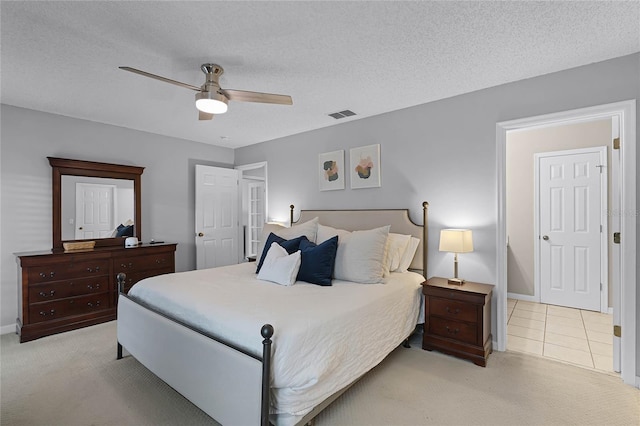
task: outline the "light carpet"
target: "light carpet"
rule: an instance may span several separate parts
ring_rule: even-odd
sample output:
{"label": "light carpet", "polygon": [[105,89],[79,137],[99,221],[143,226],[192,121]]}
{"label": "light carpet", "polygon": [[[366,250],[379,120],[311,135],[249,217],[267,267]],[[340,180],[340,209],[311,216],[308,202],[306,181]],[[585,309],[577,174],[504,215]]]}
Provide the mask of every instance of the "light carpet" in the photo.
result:
{"label": "light carpet", "polygon": [[[410,349],[400,347],[316,418],[317,425],[640,425],[640,390],[626,385],[617,377],[533,356],[511,352],[493,352],[486,368],[436,352],[420,350],[418,336]],[[1,336],[0,395],[1,405],[0,422],[3,426],[20,425],[213,425],[217,423],[146,369],[132,357],[116,360],[116,321],[19,344],[15,334]]]}

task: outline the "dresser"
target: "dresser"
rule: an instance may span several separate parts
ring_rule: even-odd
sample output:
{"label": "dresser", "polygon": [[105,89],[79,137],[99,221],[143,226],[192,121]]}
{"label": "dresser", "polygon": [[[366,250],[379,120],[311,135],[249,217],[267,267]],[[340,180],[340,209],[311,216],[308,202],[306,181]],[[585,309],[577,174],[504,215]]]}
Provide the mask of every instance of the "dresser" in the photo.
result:
{"label": "dresser", "polygon": [[162,274],[175,272],[175,256],[176,244],[166,244],[145,244],[130,248],[118,247],[100,247],[90,250],[51,252],[53,251],[20,253],[16,254],[18,266],[18,307],[17,332],[20,336],[20,343],[46,336],[116,319],[117,289],[116,275],[121,272],[126,273],[125,293],[129,290],[133,284],[144,278]]}
{"label": "dresser", "polygon": [[425,322],[423,340],[423,349],[430,350],[436,350],[472,361],[479,366],[486,366],[487,359],[492,350],[491,319],[491,305],[492,285],[467,281],[462,285],[449,284],[446,278],[434,277],[429,279],[422,284],[425,298]]}

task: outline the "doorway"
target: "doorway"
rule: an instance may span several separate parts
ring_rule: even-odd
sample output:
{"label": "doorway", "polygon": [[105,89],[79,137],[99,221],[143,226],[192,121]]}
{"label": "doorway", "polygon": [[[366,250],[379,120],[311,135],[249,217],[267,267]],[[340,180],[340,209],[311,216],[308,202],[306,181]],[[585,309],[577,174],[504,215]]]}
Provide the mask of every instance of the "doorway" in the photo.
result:
{"label": "doorway", "polygon": [[243,241],[241,257],[250,261],[254,261],[259,254],[257,252],[262,235],[262,229],[267,217],[267,162],[260,162],[235,167],[239,171],[240,185],[239,194],[241,202],[241,240]]}
{"label": "doorway", "polygon": [[[546,127],[604,119],[615,119],[620,125],[613,130],[618,132],[619,148],[617,152],[620,157],[620,170],[613,170],[614,176],[613,182],[617,182],[619,197],[611,206],[609,213],[619,224],[619,230],[615,228],[609,229],[610,233],[619,231],[623,236],[617,249],[613,253],[619,256],[615,261],[612,270],[620,272],[615,274],[612,282],[613,298],[614,325],[624,331],[620,337],[614,336],[614,349],[618,344],[621,376],[625,383],[635,386],[636,364],[636,287],[636,230],[635,217],[631,213],[636,211],[636,193],[635,100],[510,121],[497,124],[498,205],[497,260],[496,307],[496,349],[506,350],[507,306],[507,267],[509,238],[507,232],[506,196],[508,184],[506,178],[507,163],[506,159],[507,133],[521,131],[527,129]],[[614,360],[619,355],[614,353]]]}
{"label": "doorway", "polygon": [[[540,303],[608,313],[608,218],[606,213],[608,209],[607,186],[610,161],[607,161],[607,146],[586,148],[538,153],[534,154],[535,191],[534,234],[535,251],[534,268],[535,294],[540,296]],[[591,122],[565,126],[570,128],[578,139],[583,139],[583,130],[596,135],[591,137],[597,143],[600,136],[602,143],[607,143],[611,134],[611,120],[598,120]]]}

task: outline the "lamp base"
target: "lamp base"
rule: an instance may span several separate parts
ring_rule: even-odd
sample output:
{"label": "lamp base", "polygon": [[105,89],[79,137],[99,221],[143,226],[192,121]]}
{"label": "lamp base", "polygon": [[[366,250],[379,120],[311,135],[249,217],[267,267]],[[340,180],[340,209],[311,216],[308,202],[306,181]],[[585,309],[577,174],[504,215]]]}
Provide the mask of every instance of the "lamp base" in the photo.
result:
{"label": "lamp base", "polygon": [[448,284],[457,285],[463,285],[465,281],[465,280],[457,278],[449,278],[448,280]]}

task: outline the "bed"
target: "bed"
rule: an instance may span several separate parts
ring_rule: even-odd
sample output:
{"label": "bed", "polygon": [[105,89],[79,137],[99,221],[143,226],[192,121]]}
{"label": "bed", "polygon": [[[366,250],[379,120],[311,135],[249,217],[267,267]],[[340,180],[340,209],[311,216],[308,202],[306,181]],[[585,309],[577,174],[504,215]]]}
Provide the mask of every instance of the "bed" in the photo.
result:
{"label": "bed", "polygon": [[[298,281],[292,286],[280,286],[256,279],[255,263],[164,275],[140,281],[126,295],[120,291],[118,305],[118,359],[123,357],[123,348],[159,377],[216,420],[225,425],[298,425],[308,423],[323,409],[384,358],[414,331],[420,311],[420,287],[426,267],[427,226],[416,225],[410,220],[408,210],[302,210],[295,225],[291,205],[291,229],[315,219],[324,226],[356,231],[390,225],[390,231],[420,239],[409,267],[413,272],[392,272],[385,275],[384,284],[364,284],[337,279],[328,287]],[[427,202],[423,206],[423,220],[427,224]],[[124,275],[119,273],[118,282],[124,282]]]}

